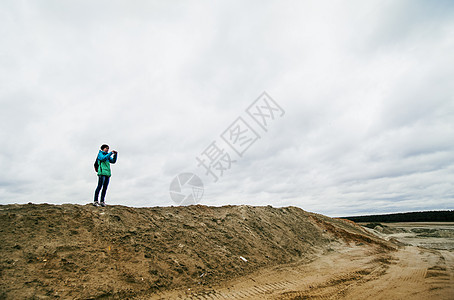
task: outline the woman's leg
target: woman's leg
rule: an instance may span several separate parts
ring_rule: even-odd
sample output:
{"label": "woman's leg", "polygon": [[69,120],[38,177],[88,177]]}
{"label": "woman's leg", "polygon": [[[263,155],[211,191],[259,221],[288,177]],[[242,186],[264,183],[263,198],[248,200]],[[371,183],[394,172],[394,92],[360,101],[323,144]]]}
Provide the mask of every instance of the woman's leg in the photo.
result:
{"label": "woman's leg", "polygon": [[105,176],[98,176],[98,183],[97,187],[95,191],[94,198],[94,202],[98,202],[98,199],[99,193],[103,185],[103,177]]}
{"label": "woman's leg", "polygon": [[101,176],[104,178],[103,181],[103,186],[102,184],[103,188],[101,194],[101,203],[104,203],[105,197],[109,182],[110,177],[106,176]]}

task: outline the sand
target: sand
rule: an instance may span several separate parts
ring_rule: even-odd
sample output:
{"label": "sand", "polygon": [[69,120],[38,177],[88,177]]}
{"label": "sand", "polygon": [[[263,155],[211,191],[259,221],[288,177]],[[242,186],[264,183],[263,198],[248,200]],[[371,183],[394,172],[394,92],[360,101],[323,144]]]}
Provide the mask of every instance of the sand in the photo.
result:
{"label": "sand", "polygon": [[353,247],[343,247],[322,256],[307,264],[292,264],[260,271],[211,288],[195,292],[187,289],[155,295],[149,299],[416,299],[454,299],[454,256],[452,252],[442,251],[426,250],[411,246],[407,246],[390,253],[385,253],[362,246]]}
{"label": "sand", "polygon": [[[426,248],[408,243],[409,235],[402,242],[397,239],[402,230],[399,226],[384,226],[371,231],[349,221],[330,218],[294,207],[283,208],[242,206],[208,207],[204,206],[137,208],[118,206],[95,208],[89,205],[29,205],[0,205],[0,276],[0,299],[408,299],[454,299],[454,256],[450,245]],[[449,243],[451,224],[435,230],[416,224],[407,228],[417,239],[431,238],[430,246]]]}

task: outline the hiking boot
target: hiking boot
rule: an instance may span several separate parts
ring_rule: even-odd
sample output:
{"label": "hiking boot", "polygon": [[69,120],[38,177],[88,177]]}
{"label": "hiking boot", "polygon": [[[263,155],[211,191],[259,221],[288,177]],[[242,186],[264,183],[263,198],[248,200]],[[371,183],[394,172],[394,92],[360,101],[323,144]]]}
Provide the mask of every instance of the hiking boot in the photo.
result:
{"label": "hiking boot", "polygon": [[105,202],[101,202],[100,206],[101,204],[101,207],[105,207],[106,206]]}
{"label": "hiking boot", "polygon": [[93,206],[98,207],[99,205],[98,201],[94,201],[96,202],[93,202]]}

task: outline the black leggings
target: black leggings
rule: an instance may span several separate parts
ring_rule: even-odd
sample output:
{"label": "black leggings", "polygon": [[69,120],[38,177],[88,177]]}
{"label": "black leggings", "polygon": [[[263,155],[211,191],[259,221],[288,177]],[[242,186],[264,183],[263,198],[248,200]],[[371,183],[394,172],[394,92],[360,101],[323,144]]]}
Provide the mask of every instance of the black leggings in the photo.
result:
{"label": "black leggings", "polygon": [[98,179],[98,184],[96,189],[95,192],[94,198],[94,202],[98,202],[98,199],[99,193],[102,187],[101,198],[101,202],[104,202],[107,189],[109,182],[110,176],[100,175]]}

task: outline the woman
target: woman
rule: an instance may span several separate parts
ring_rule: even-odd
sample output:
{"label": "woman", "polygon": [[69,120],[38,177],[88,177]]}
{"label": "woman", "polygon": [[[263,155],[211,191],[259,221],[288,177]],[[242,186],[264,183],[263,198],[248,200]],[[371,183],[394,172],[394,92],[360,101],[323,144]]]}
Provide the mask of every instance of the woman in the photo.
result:
{"label": "woman", "polygon": [[100,151],[99,151],[97,159],[98,163],[98,170],[97,174],[98,176],[98,184],[95,191],[94,200],[93,206],[99,206],[98,199],[99,193],[102,187],[101,197],[101,201],[100,205],[105,208],[105,197],[111,174],[110,163],[114,164],[116,162],[118,154],[116,150],[109,153],[109,145],[103,144]]}

